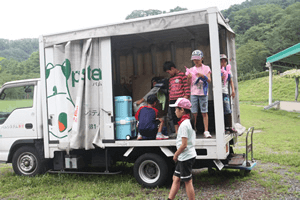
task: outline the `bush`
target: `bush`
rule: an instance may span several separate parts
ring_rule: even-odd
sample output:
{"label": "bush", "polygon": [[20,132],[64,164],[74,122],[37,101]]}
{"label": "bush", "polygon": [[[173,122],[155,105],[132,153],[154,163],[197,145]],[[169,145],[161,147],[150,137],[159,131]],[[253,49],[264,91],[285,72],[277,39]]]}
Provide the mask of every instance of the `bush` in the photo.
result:
{"label": "bush", "polygon": [[[247,73],[247,74],[243,76],[239,76],[238,78],[238,82],[248,80],[252,80],[258,78],[269,76],[269,71],[263,71],[265,72],[261,72],[253,74]],[[277,70],[273,70],[273,75],[277,74]]]}

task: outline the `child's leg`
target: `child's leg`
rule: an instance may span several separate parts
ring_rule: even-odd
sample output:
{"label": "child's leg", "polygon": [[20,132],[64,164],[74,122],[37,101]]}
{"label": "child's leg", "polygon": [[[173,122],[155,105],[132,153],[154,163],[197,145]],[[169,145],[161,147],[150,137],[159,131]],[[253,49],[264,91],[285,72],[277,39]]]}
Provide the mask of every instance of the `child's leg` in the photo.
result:
{"label": "child's leg", "polygon": [[163,126],[164,122],[162,118],[161,119],[158,129],[158,133],[161,133],[162,131]]}
{"label": "child's leg", "polygon": [[208,113],[202,113],[204,127],[205,131],[208,131]]}
{"label": "child's leg", "polygon": [[186,192],[189,199],[190,200],[195,200],[195,194],[193,184],[192,179],[186,182],[185,183]]}
{"label": "child's leg", "polygon": [[176,176],[173,176],[173,181],[169,195],[169,196],[168,198],[172,200],[174,199],[180,187],[180,178]]}
{"label": "child's leg", "polygon": [[229,114],[225,114],[225,128],[228,128],[226,127],[231,128],[232,128],[232,116],[230,112]]}
{"label": "child's leg", "polygon": [[195,122],[194,120],[194,124],[196,130],[197,119],[198,111],[198,103],[199,105],[198,100],[198,96],[194,95],[191,95],[191,102],[192,106],[191,109],[191,113],[193,114]]}
{"label": "child's leg", "polygon": [[197,117],[198,113],[193,113],[194,119],[194,126],[196,130],[197,128],[196,126],[197,122]]}
{"label": "child's leg", "polygon": [[202,114],[204,127],[204,131],[208,131],[208,97],[206,96],[201,96],[200,99],[200,109]]}

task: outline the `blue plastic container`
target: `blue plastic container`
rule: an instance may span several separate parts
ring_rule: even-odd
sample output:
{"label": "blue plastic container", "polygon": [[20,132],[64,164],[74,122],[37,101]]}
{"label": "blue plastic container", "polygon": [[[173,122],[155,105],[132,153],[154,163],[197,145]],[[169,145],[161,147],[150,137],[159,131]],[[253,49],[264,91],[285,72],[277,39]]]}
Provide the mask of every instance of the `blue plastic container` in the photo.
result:
{"label": "blue plastic container", "polygon": [[136,121],[135,117],[127,117],[123,118],[115,118],[116,126],[116,139],[119,140],[128,140],[132,138],[136,137]]}
{"label": "blue plastic container", "polygon": [[131,117],[132,115],[132,98],[129,96],[117,96],[114,98],[115,102],[115,116],[116,118],[120,118]]}

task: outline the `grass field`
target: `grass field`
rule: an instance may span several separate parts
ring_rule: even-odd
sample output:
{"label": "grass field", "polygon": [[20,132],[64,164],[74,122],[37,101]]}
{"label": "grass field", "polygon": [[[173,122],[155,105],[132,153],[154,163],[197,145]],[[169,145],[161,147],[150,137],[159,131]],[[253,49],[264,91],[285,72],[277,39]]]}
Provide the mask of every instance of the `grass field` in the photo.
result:
{"label": "grass field", "polygon": [[32,99],[26,100],[28,99],[24,99],[22,100],[1,100],[0,103],[0,112],[10,112],[14,109],[16,108],[31,107],[33,103],[33,100]]}
{"label": "grass field", "polygon": [[[238,88],[239,90],[239,100],[242,101],[268,103],[269,93],[269,77],[263,77],[256,79],[239,82]],[[277,75],[273,77],[273,86],[272,91],[273,101],[279,100],[286,101],[294,101],[295,99],[295,89],[296,85],[294,79],[286,78]],[[298,100],[300,100],[300,96],[299,95]]]}

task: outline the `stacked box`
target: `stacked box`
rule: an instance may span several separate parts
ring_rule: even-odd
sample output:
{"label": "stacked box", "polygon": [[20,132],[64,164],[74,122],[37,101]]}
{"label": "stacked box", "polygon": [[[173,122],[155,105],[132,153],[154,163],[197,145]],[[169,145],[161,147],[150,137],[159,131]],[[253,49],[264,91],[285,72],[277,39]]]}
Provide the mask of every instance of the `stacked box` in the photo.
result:
{"label": "stacked box", "polygon": [[131,117],[132,115],[132,98],[129,96],[117,96],[113,99],[115,99],[115,116],[118,117]]}
{"label": "stacked box", "polygon": [[128,117],[124,118],[116,118],[116,139],[117,139],[123,140],[128,139],[126,140],[136,137],[136,122],[135,117]]}
{"label": "stacked box", "polygon": [[136,137],[136,122],[135,117],[132,116],[132,98],[129,96],[117,96],[113,99],[115,99],[115,112],[116,132],[116,139],[122,140],[129,139]]}

